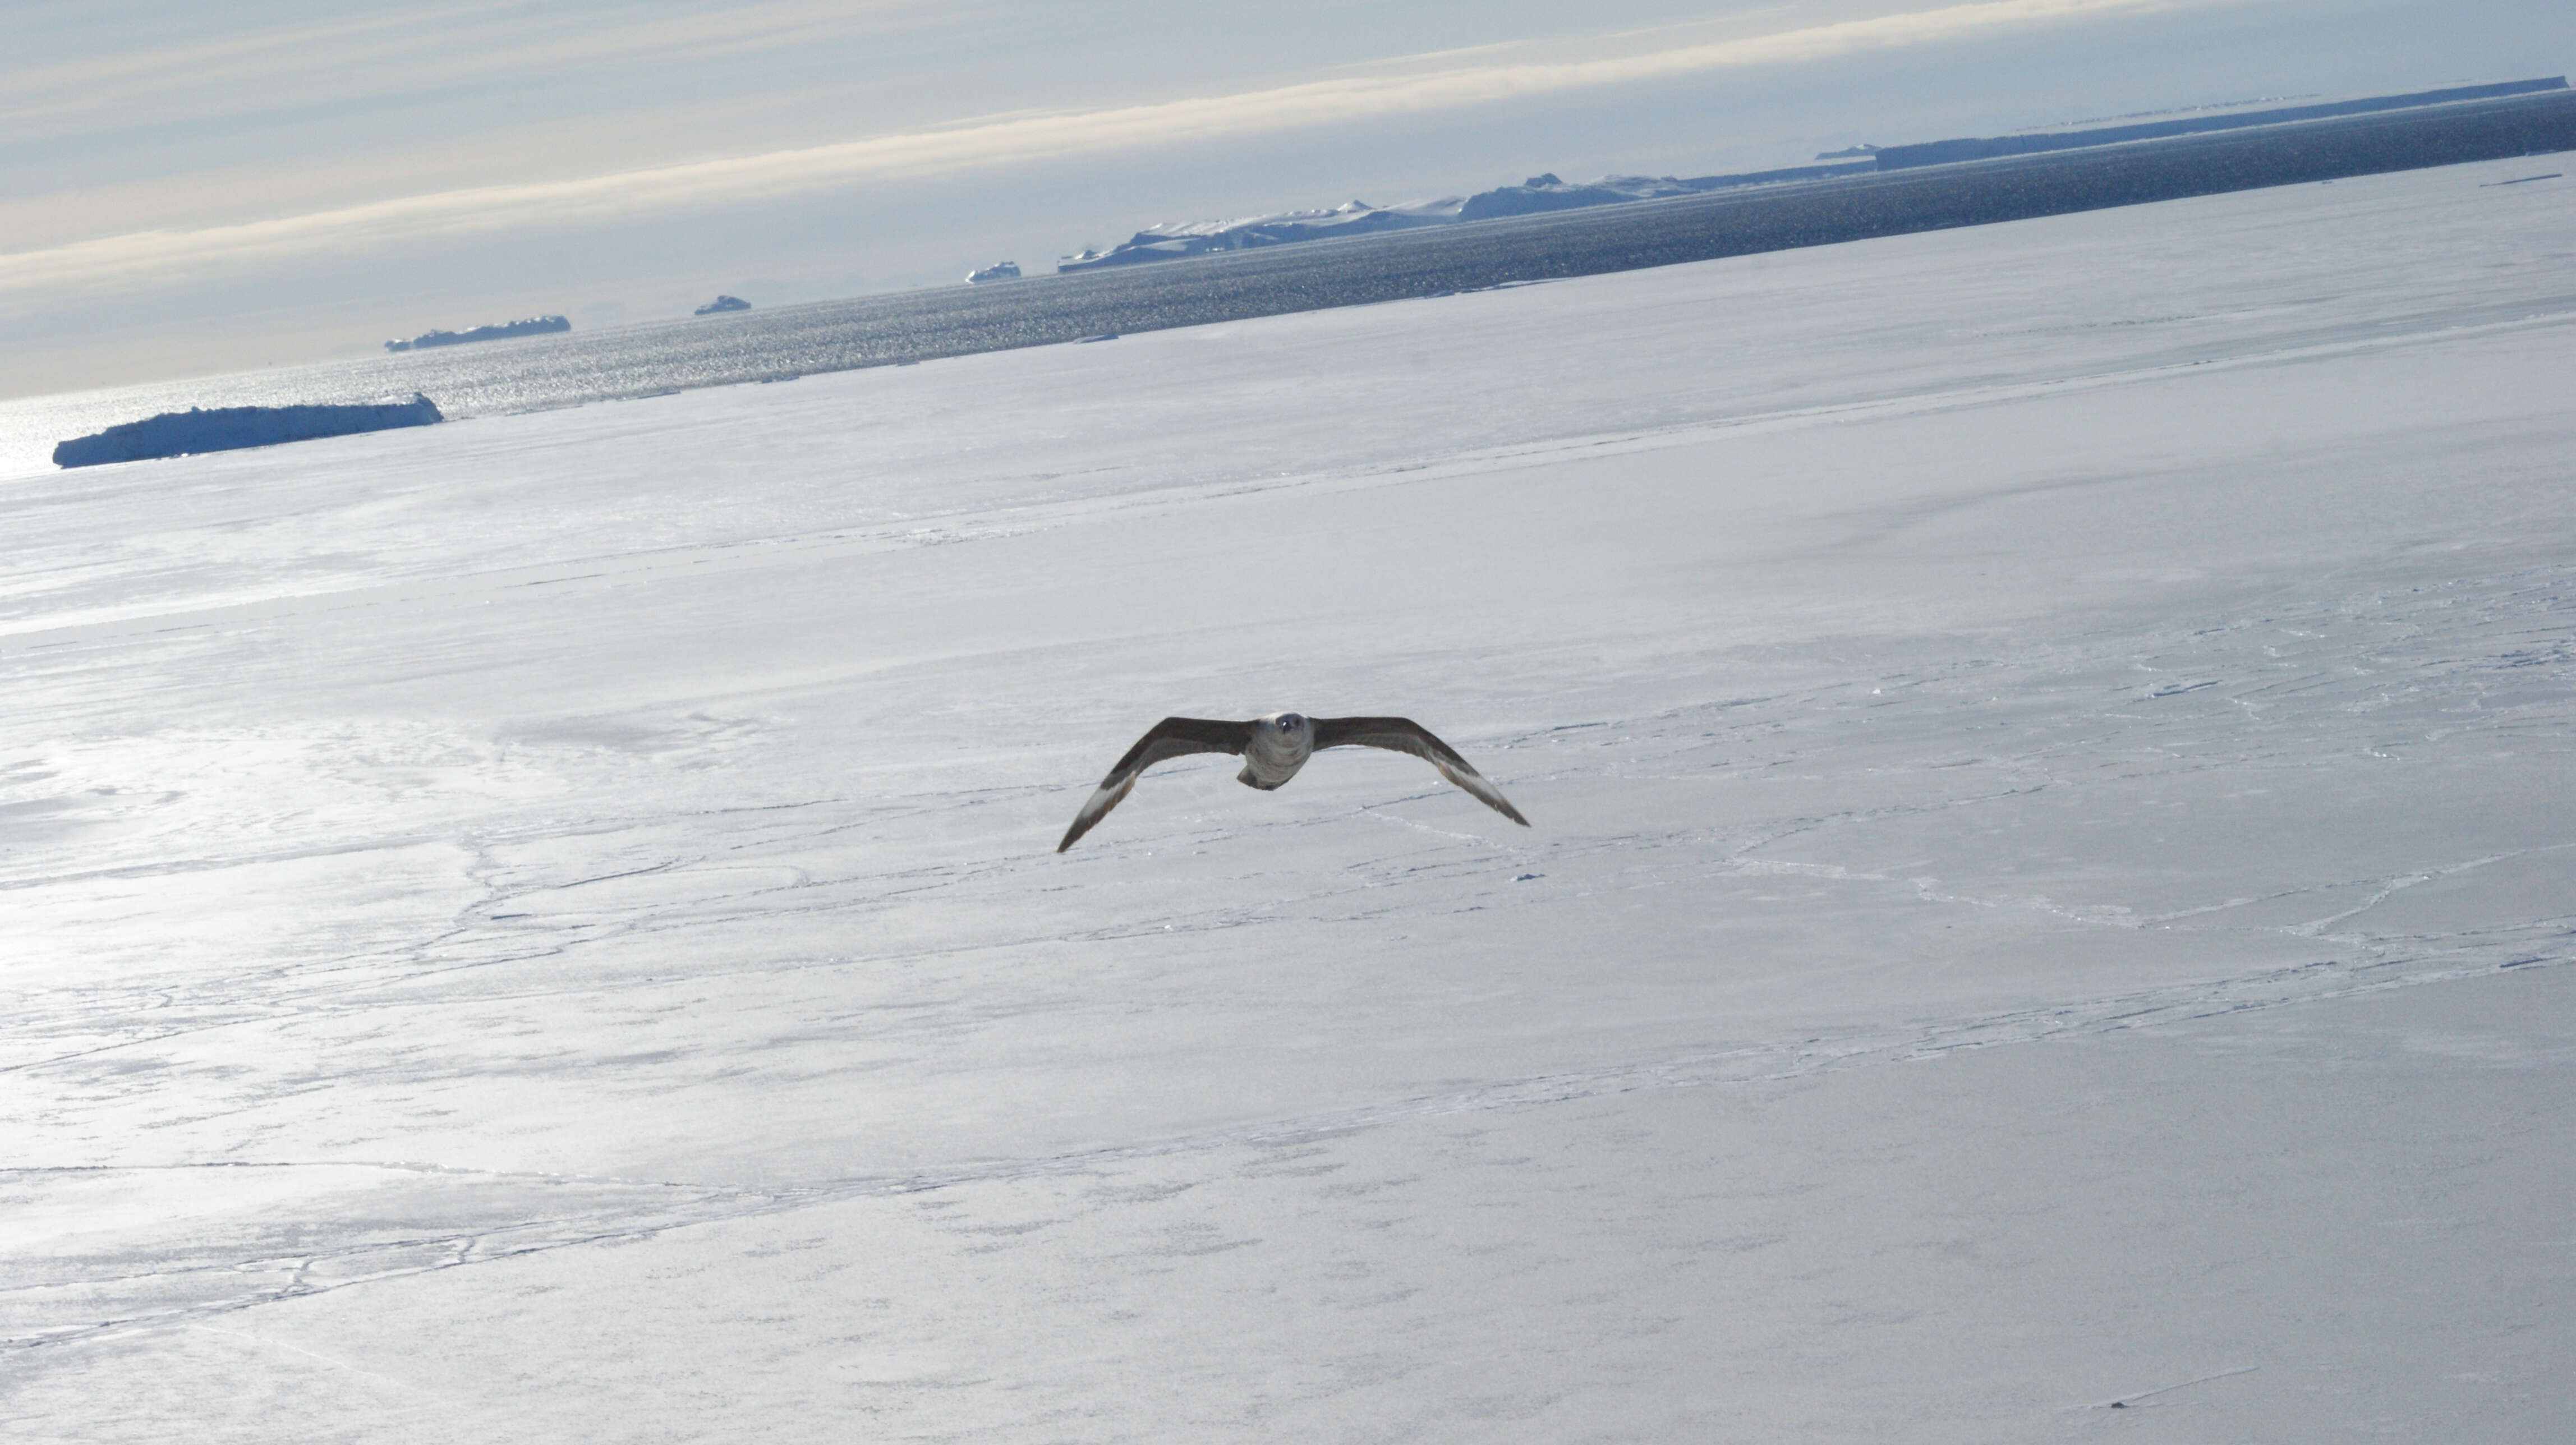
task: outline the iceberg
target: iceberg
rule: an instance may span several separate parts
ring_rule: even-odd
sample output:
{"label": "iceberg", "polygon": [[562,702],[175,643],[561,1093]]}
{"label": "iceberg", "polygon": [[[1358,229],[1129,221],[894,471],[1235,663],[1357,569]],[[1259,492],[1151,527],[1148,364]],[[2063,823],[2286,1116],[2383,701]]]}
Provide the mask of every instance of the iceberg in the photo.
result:
{"label": "iceberg", "polygon": [[1378,207],[1357,199],[1331,209],[1295,210],[1227,220],[1156,224],[1104,252],[1091,249],[1058,259],[1058,272],[1080,271],[1353,235],[1370,234],[1454,221],[1460,200],[1451,198],[1396,207]]}
{"label": "iceberg", "polygon": [[277,443],[432,424],[445,419],[428,397],[416,393],[409,402],[368,405],[295,405],[276,407],[194,408],[109,427],[99,433],[63,441],[54,448],[53,459],[59,467],[69,468],[272,445]]}
{"label": "iceberg", "polygon": [[695,309],[693,314],[699,316],[731,312],[745,311],[752,309],[750,303],[740,298],[729,295],[720,294],[714,301]]}
{"label": "iceberg", "polygon": [[1606,176],[1589,183],[1567,183],[1551,172],[1531,177],[1517,186],[1501,187],[1472,196],[1460,209],[1459,219],[1472,220],[1573,209],[1690,194],[1694,188],[1672,177]]}
{"label": "iceberg", "polygon": [[1006,260],[969,272],[965,279],[970,284],[980,284],[1021,278],[1022,272],[1015,262]]}
{"label": "iceberg", "polygon": [[504,323],[483,325],[461,332],[434,329],[408,340],[387,340],[383,345],[388,352],[400,352],[532,335],[568,332],[572,325],[565,316],[551,314]]}

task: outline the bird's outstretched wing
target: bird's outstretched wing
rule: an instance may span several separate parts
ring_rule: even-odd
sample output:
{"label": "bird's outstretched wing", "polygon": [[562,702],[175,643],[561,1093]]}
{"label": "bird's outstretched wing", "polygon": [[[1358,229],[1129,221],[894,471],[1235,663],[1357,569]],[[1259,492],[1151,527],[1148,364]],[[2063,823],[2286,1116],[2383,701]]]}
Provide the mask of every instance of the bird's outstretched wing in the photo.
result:
{"label": "bird's outstretched wing", "polygon": [[1058,852],[1066,850],[1128,795],[1141,773],[1160,762],[1196,753],[1243,754],[1253,734],[1253,722],[1167,717],[1146,732],[1110,771],[1082,807],[1059,845]]}
{"label": "bird's outstretched wing", "polygon": [[1531,826],[1506,798],[1455,750],[1413,720],[1399,717],[1354,717],[1314,720],[1316,749],[1353,745],[1369,746],[1407,753],[1430,761],[1448,781],[1462,788],[1517,824]]}

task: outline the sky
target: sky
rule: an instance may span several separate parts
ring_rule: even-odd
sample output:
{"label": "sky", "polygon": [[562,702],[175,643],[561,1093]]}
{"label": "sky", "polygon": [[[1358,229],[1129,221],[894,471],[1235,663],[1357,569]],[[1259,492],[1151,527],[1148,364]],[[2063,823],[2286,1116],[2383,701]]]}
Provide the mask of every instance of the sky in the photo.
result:
{"label": "sky", "polygon": [[2563,0],[2433,4],[2404,0],[1828,0],[1787,4],[1697,0],[1433,0],[1256,5],[1144,0],[1112,7],[1003,0],[801,0],[335,4],[261,0],[206,7],[126,0],[13,0],[0,93],[0,396],[26,396],[373,354],[384,338],[559,311],[584,328],[677,316],[725,291],[767,306],[945,283],[1002,258],[1033,272],[1157,222],[1466,193],[1541,173],[1699,175],[1804,163],[1818,152],[2273,97],[2351,95],[2568,72],[2576,30]]}

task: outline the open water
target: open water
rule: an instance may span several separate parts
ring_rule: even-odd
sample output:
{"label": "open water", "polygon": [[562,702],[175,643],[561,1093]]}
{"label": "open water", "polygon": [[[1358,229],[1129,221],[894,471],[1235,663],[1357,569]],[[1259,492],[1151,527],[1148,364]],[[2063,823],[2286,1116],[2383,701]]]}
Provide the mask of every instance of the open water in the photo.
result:
{"label": "open water", "polygon": [[233,406],[382,402],[426,393],[450,419],[543,409],[1143,331],[1401,299],[2268,186],[2576,149],[2576,92],[2559,92],[1742,190],[1146,264],[1131,269],[924,290],[407,353],[361,360],[0,402],[0,477],[48,471],[56,442],[166,411]]}

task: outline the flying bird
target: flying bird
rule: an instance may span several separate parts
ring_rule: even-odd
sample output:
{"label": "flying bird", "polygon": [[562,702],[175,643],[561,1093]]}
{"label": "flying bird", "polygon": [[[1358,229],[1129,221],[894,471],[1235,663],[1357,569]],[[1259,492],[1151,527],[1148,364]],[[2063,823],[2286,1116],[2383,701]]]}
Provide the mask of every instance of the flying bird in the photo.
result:
{"label": "flying bird", "polygon": [[1447,779],[1519,825],[1530,826],[1508,800],[1452,748],[1411,719],[1396,717],[1311,718],[1294,712],[1281,712],[1246,721],[1167,717],[1146,732],[1115,765],[1080,810],[1057,849],[1064,852],[1128,795],[1143,772],[1160,762],[1196,753],[1224,753],[1245,756],[1246,764],[1236,780],[1256,789],[1275,790],[1294,776],[1317,750],[1339,746],[1369,746],[1407,753],[1427,760]]}

